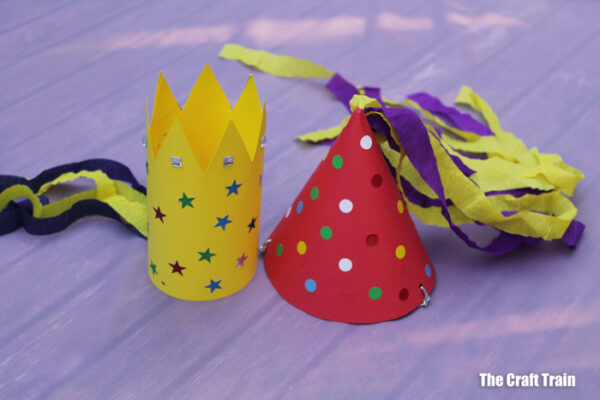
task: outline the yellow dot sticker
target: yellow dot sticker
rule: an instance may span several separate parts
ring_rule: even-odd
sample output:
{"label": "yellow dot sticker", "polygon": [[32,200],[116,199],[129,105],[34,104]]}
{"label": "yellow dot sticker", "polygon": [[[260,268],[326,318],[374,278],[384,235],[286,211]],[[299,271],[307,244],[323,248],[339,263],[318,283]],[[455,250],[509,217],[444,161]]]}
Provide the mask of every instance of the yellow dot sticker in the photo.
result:
{"label": "yellow dot sticker", "polygon": [[402,259],[405,257],[406,251],[405,247],[403,245],[399,245],[396,249],[395,254],[398,259]]}
{"label": "yellow dot sticker", "polygon": [[300,255],[304,255],[306,253],[307,247],[305,242],[303,241],[299,241],[297,245],[297,251]]}
{"label": "yellow dot sticker", "polygon": [[401,214],[404,212],[404,206],[401,200],[398,200],[397,205],[398,212]]}

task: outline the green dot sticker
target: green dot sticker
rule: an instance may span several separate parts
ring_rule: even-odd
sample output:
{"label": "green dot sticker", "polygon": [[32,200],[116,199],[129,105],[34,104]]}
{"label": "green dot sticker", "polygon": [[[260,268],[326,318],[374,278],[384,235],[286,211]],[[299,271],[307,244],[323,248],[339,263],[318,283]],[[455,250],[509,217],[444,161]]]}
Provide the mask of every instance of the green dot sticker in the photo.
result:
{"label": "green dot sticker", "polygon": [[332,232],[331,228],[327,226],[323,226],[321,229],[320,233],[323,239],[327,240],[331,238],[332,236]]}
{"label": "green dot sticker", "polygon": [[342,168],[343,164],[343,158],[339,155],[335,155],[332,160],[332,164],[334,167],[334,168],[338,169]]}
{"label": "green dot sticker", "polygon": [[283,251],[283,245],[280,243],[277,247],[276,252],[277,256],[281,256]]}
{"label": "green dot sticker", "polygon": [[311,189],[310,196],[312,200],[316,200],[317,199],[319,195],[319,190],[316,186]]}
{"label": "green dot sticker", "polygon": [[375,287],[371,287],[369,291],[369,297],[373,300],[377,300],[381,298],[382,294],[382,290],[378,287],[374,286]]}

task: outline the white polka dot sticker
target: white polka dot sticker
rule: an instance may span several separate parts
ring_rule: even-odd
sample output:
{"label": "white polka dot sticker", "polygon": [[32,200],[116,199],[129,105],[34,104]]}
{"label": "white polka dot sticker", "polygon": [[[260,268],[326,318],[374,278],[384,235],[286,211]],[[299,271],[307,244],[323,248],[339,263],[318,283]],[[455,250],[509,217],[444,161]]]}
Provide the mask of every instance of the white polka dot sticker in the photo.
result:
{"label": "white polka dot sticker", "polygon": [[291,210],[291,205],[290,205],[286,212],[285,217],[285,218],[289,217]]}
{"label": "white polka dot sticker", "polygon": [[353,203],[348,199],[344,199],[340,201],[339,206],[340,211],[344,213],[349,213],[352,211],[353,207]]}
{"label": "white polka dot sticker", "polygon": [[372,140],[370,136],[366,135],[362,137],[360,141],[360,145],[362,149],[369,150],[372,146]]}
{"label": "white polka dot sticker", "polygon": [[338,264],[339,269],[344,272],[347,272],[351,270],[353,266],[352,262],[350,259],[346,258],[341,258]]}

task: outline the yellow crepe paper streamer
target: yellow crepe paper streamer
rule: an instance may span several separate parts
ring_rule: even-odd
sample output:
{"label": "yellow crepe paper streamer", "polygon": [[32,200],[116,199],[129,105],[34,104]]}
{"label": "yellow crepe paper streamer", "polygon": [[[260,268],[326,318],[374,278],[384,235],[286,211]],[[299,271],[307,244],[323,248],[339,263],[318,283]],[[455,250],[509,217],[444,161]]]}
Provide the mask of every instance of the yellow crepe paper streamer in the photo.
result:
{"label": "yellow crepe paper streamer", "polygon": [[334,73],[321,66],[310,61],[294,57],[283,55],[276,55],[266,51],[249,49],[239,45],[231,44],[226,44],[221,51],[220,56],[221,58],[239,61],[247,65],[272,75],[291,78],[327,78],[333,76]]}
{"label": "yellow crepe paper streamer", "polygon": [[464,104],[469,106],[483,116],[490,128],[500,140],[504,141],[513,152],[513,154],[519,163],[538,165],[542,165],[545,167],[534,172],[544,177],[547,181],[571,196],[577,184],[584,176],[579,170],[564,163],[558,154],[540,154],[535,147],[528,151],[523,142],[510,133],[502,130],[498,118],[489,105],[477,94],[469,86],[463,86],[460,91],[455,101],[456,104]]}
{"label": "yellow crepe paper streamer", "polygon": [[[447,198],[455,204],[448,207],[452,220],[456,225],[479,222],[492,226],[505,232],[549,240],[561,238],[577,213],[577,209],[564,194],[571,196],[577,184],[584,176],[580,171],[564,163],[559,155],[539,153],[536,148],[529,149],[513,134],[502,130],[498,118],[489,105],[469,87],[463,85],[454,103],[465,105],[480,113],[495,136],[482,136],[450,126],[412,100],[398,102],[383,98],[386,107],[410,108],[421,114],[428,130]],[[325,68],[304,60],[293,57],[274,55],[264,51],[253,50],[234,45],[226,45],[220,55],[224,58],[236,60],[273,75],[296,78],[322,78],[334,75]],[[421,193],[433,199],[438,199],[436,195],[423,180],[407,158],[389,147],[388,143],[380,142],[383,153],[400,175],[409,182]],[[422,221],[428,224],[448,227],[448,223],[441,213],[441,207],[421,207],[407,200],[408,208]],[[298,137],[303,142],[316,142],[337,137],[347,122],[347,118],[339,125],[328,129],[311,132]],[[359,85],[359,93],[350,102],[351,108],[378,107],[377,100],[364,96],[364,92]],[[524,188],[533,188],[548,192],[517,197],[508,194],[501,194],[487,197],[484,193]],[[465,176],[445,151],[459,158],[464,164],[475,172],[470,178]],[[486,159],[475,159],[464,156],[461,152],[485,155]],[[434,128],[426,122],[441,128],[443,135],[438,139]],[[502,211],[516,211],[515,215],[503,216]]]}
{"label": "yellow crepe paper streamer", "polygon": [[300,141],[307,142],[317,143],[325,140],[334,139],[338,136],[346,125],[350,117],[350,115],[343,120],[341,124],[333,127],[321,130],[314,131],[298,137]]}

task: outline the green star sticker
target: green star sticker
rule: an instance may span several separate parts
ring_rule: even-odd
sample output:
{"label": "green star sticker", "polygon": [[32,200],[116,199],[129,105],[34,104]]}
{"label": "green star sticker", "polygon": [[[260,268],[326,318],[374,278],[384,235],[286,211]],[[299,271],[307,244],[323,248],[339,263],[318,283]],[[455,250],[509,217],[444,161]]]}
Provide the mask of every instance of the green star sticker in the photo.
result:
{"label": "green star sticker", "polygon": [[207,248],[206,251],[202,252],[198,252],[198,254],[202,257],[200,257],[199,261],[207,260],[210,264],[211,262],[211,258],[215,256],[217,254],[215,253],[211,253],[209,248]]}
{"label": "green star sticker", "polygon": [[151,261],[149,266],[151,270],[153,275],[158,275],[158,273],[156,269],[157,268],[156,264],[153,263],[153,261]]}
{"label": "green star sticker", "polygon": [[192,202],[196,199],[192,197],[188,197],[183,191],[182,196],[182,197],[177,200],[181,202],[181,208],[185,208],[187,206],[194,208]]}

